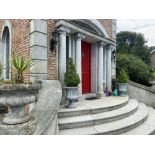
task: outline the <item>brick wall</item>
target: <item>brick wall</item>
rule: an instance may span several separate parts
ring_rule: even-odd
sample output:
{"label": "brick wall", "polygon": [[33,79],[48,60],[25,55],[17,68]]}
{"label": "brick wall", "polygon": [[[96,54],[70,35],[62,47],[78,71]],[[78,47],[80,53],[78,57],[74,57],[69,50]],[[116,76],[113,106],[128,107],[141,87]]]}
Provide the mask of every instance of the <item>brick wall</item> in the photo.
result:
{"label": "brick wall", "polygon": [[112,19],[99,19],[100,23],[103,25],[107,32],[111,40],[112,38]]}
{"label": "brick wall", "polygon": [[[18,19],[19,20],[15,19],[10,19],[12,20],[7,20],[10,22],[11,26],[11,54],[12,56],[16,56],[20,55],[24,57],[27,61],[30,57],[29,46],[29,27],[30,29],[29,23],[29,19],[22,19],[24,20]],[[29,80],[29,69],[27,69],[24,73],[24,80],[27,81]],[[5,20],[1,19],[0,20],[0,36],[2,32],[2,28],[4,24]],[[13,76],[15,72],[13,70]]]}
{"label": "brick wall", "polygon": [[[11,46],[11,50],[12,56],[16,56],[19,55],[23,56],[26,60],[30,58],[30,50],[29,45],[30,39],[29,35],[30,29],[30,20],[28,19],[12,19],[7,21],[11,22],[10,23],[12,27],[11,34],[11,42],[12,42]],[[51,34],[54,29],[55,25],[55,20],[49,19],[48,22],[48,61],[48,79],[54,79],[58,78],[56,76],[56,53],[50,51],[50,46]],[[110,38],[112,38],[112,19],[101,19],[99,20],[105,28]],[[29,68],[28,70],[24,72],[24,80],[29,80]],[[2,28],[5,20],[1,19],[0,20],[0,35],[2,32]]]}
{"label": "brick wall", "polygon": [[56,75],[56,69],[57,71],[56,66],[56,54],[55,52],[51,52],[50,50],[50,46],[51,34],[55,27],[55,20],[53,20],[49,19],[48,22],[48,79],[53,80],[55,80],[57,78]]}

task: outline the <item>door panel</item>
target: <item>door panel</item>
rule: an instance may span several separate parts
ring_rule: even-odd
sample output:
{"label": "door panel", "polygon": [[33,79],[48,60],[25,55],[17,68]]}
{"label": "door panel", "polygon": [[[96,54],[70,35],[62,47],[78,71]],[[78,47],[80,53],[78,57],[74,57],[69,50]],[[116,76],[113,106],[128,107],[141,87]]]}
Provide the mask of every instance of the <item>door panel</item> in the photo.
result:
{"label": "door panel", "polygon": [[82,66],[81,64],[82,68],[82,92],[83,94],[90,93],[91,91],[91,44],[86,42],[82,41]]}

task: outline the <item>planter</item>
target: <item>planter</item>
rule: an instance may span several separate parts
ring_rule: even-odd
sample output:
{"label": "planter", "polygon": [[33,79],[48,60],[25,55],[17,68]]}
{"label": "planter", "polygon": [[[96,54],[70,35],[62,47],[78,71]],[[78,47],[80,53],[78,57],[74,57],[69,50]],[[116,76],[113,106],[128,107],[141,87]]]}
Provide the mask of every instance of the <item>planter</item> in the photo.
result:
{"label": "planter", "polygon": [[127,91],[128,83],[118,83],[118,87],[119,95],[120,96],[124,97],[128,95]]}
{"label": "planter", "polygon": [[151,86],[152,84],[151,88],[154,89],[155,89],[155,79],[154,78],[150,80],[149,83]]}
{"label": "planter", "polygon": [[78,102],[78,87],[66,87],[64,88],[66,92],[66,98],[69,102],[69,103],[68,107],[71,108],[73,108],[77,106],[76,102]]}
{"label": "planter", "polygon": [[41,87],[41,85],[40,83],[36,83],[34,84],[4,84],[0,85],[0,105],[3,106],[7,106],[10,108],[10,112],[7,114],[6,115],[3,120],[3,123],[8,124],[17,124],[27,122],[30,118],[29,114],[25,112],[24,111],[24,107],[29,104],[36,102],[38,98],[38,91]]}

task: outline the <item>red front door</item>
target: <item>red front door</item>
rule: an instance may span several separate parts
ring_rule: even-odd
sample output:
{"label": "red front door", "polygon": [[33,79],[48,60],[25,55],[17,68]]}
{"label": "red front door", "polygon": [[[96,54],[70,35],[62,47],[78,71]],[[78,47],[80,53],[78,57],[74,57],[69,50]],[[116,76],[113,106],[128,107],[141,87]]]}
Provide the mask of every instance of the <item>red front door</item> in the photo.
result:
{"label": "red front door", "polygon": [[90,93],[91,91],[91,44],[86,42],[82,41],[82,50],[81,48],[82,52],[82,94]]}

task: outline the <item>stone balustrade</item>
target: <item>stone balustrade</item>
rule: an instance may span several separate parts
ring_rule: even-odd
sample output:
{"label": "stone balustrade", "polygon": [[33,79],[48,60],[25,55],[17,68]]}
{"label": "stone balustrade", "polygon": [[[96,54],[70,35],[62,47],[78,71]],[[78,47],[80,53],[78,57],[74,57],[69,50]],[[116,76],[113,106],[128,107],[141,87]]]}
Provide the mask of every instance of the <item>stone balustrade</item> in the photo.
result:
{"label": "stone balustrade", "polygon": [[155,108],[155,89],[151,88],[153,87],[148,87],[131,81],[129,81],[128,90],[129,97],[132,98],[136,99],[141,102],[145,103],[146,105],[151,106]]}

